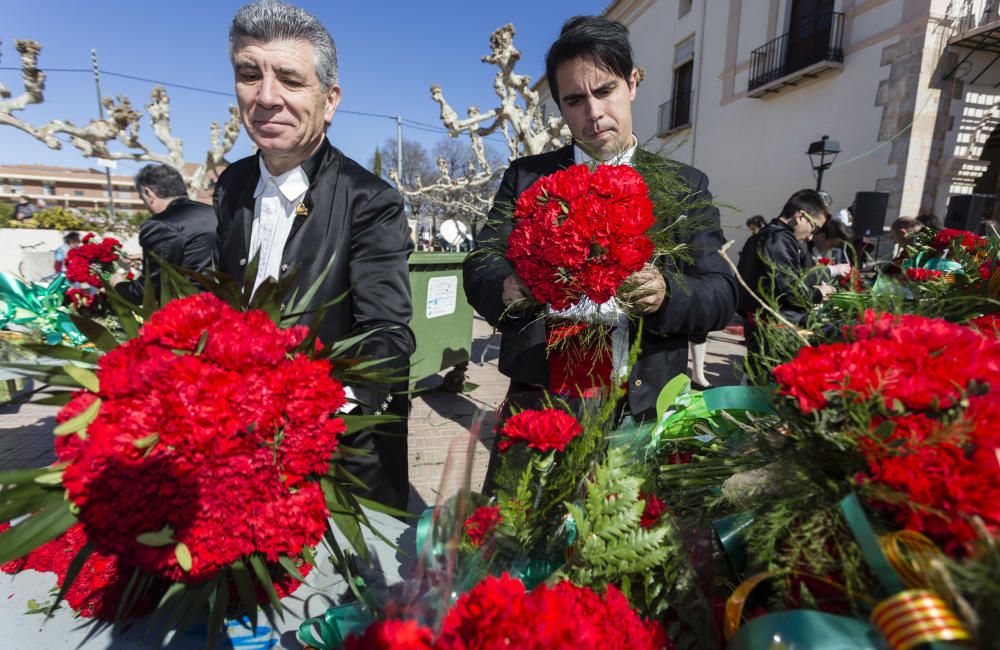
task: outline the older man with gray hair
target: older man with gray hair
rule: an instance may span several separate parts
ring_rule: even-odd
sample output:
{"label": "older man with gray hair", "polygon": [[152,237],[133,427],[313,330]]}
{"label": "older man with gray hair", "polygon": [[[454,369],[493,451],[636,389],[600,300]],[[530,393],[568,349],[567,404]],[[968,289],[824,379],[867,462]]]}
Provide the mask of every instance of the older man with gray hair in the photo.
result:
{"label": "older man with gray hair", "polygon": [[[324,311],[318,332],[324,344],[363,332],[368,335],[354,353],[383,361],[381,366],[403,377],[415,342],[408,324],[412,313],[407,260],[413,248],[399,192],[331,145],[325,134],[341,99],[335,43],[323,25],[307,11],[275,0],[262,0],[239,8],[229,31],[229,51],[234,70],[237,99],[244,128],[260,151],[228,167],[217,183],[214,200],[218,220],[219,266],[223,272],[243,276],[252,258],[259,260],[254,281],[255,290],[267,279],[281,280],[295,272],[288,294],[303,296],[314,283],[321,283],[309,307],[311,312],[343,295],[347,296]],[[348,436],[343,443],[369,453],[344,460],[346,467],[369,487],[364,496],[404,509],[408,498],[406,427],[407,399],[399,396],[403,385],[352,385],[361,414],[390,413],[404,417],[403,421]],[[309,323],[315,316],[310,312],[300,322]]]}

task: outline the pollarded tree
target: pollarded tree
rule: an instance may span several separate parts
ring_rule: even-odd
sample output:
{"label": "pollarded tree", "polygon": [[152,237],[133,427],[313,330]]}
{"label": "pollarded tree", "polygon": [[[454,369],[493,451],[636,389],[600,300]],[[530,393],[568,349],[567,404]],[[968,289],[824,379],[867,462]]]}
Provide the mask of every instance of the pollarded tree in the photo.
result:
{"label": "pollarded tree", "polygon": [[[172,135],[169,98],[163,86],[155,86],[151,93],[151,101],[146,107],[154,133],[159,141],[167,148],[167,154],[154,151],[139,139],[139,123],[142,115],[134,109],[127,97],[103,98],[102,103],[108,115],[103,119],[93,119],[83,126],[77,126],[66,120],[53,120],[45,124],[35,125],[13,114],[31,105],[43,103],[46,75],[36,66],[41,47],[37,41],[17,40],[14,45],[21,58],[21,67],[24,92],[16,97],[0,83],[0,125],[11,126],[27,133],[52,149],[60,150],[63,143],[56,135],[63,133],[84,157],[164,163],[174,167],[183,174],[190,191],[195,192],[207,188],[212,180],[208,177],[223,161],[223,157],[233,146],[240,133],[239,109],[231,105],[229,121],[222,127],[212,121],[210,147],[203,162],[191,174],[187,173],[182,141]],[[111,150],[109,146],[116,141],[128,151]]]}
{"label": "pollarded tree", "polygon": [[500,105],[484,112],[474,106],[467,109],[468,117],[461,118],[445,99],[441,86],[431,86],[432,99],[441,106],[440,119],[452,138],[465,134],[469,137],[471,155],[461,172],[450,165],[447,159],[438,158],[438,177],[429,184],[397,184],[407,198],[423,197],[439,206],[447,214],[471,224],[484,216],[503,170],[496,156],[491,157],[483,138],[493,135],[501,135],[507,147],[507,162],[522,156],[539,153],[562,146],[570,140],[570,132],[560,116],[543,116],[539,94],[531,88],[531,77],[514,72],[514,68],[521,55],[513,44],[515,29],[511,23],[494,31],[490,39],[491,52],[481,60],[498,68],[493,85]]}

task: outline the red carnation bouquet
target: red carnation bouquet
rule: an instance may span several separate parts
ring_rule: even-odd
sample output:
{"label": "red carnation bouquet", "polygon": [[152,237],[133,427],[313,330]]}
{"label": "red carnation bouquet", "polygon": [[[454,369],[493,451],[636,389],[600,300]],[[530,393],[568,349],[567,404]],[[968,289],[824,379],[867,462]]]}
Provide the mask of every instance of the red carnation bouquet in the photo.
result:
{"label": "red carnation bouquet", "polygon": [[946,551],[962,555],[977,537],[972,518],[977,517],[994,533],[1000,530],[1000,383],[1000,343],[992,333],[921,316],[880,314],[868,310],[862,322],[847,329],[849,341],[804,348],[794,360],[773,369],[780,393],[793,399],[802,414],[824,422],[836,413],[868,413],[863,428],[855,430],[848,423],[865,469],[856,477],[872,504],[889,514],[897,525],[928,535],[944,545]]}
{"label": "red carnation bouquet", "polygon": [[66,277],[74,286],[65,292],[68,304],[75,308],[77,312],[88,313],[103,311],[102,307],[106,307],[106,291],[105,284],[108,278],[117,271],[122,249],[121,242],[115,238],[106,236],[98,241],[93,233],[88,233],[83,238],[81,246],[68,250],[64,265]]}
{"label": "red carnation bouquet", "polygon": [[[309,570],[318,544],[325,542],[341,562],[344,556],[334,535],[330,517],[360,533],[358,525],[372,527],[359,504],[387,512],[386,508],[350,495],[344,480],[356,481],[339,465],[340,439],[354,416],[338,414],[345,401],[344,388],[331,374],[348,372],[352,382],[386,382],[385,370],[362,370],[337,358],[345,346],[337,341],[323,347],[317,339],[317,325],[278,327],[285,318],[275,304],[248,310],[250,295],[238,280],[208,275],[203,280],[215,293],[199,293],[175,269],[164,267],[173,274],[170,286],[183,295],[154,312],[134,306],[115,311],[123,344],[98,322],[81,316],[78,321],[95,348],[32,345],[36,354],[67,361],[64,366],[42,365],[26,371],[49,388],[43,403],[62,404],[54,434],[57,463],[50,467],[0,473],[0,510],[15,524],[0,533],[0,562],[6,572],[30,568],[57,572],[60,591],[51,609],[65,597],[82,615],[115,620],[154,605],[176,611],[159,635],[188,626],[209,608],[209,646],[223,626],[224,617],[235,612],[256,622],[258,600],[267,600],[280,612],[280,598],[290,593]],[[368,547],[347,537],[361,561],[368,561]],[[304,310],[300,300],[288,307],[295,314]],[[222,301],[217,295],[231,296],[239,308]]]}
{"label": "red carnation bouquet", "polygon": [[504,574],[499,577],[488,577],[459,599],[444,617],[439,634],[415,621],[386,620],[372,624],[362,635],[347,637],[344,650],[401,650],[405,649],[450,650],[485,650],[491,648],[516,648],[526,650],[603,649],[655,650],[672,647],[662,627],[656,621],[642,621],[619,590],[609,585],[602,596],[590,589],[564,581],[550,587],[543,584],[529,593],[521,581]]}
{"label": "red carnation bouquet", "polygon": [[86,283],[95,288],[104,286],[102,275],[107,276],[111,275],[116,269],[115,264],[120,258],[121,252],[121,242],[111,237],[104,237],[97,242],[94,233],[89,233],[83,237],[83,242],[79,247],[69,249],[65,261],[65,271],[68,281],[75,283]]}
{"label": "red carnation bouquet", "polygon": [[[650,262],[656,248],[649,232],[656,223],[648,188],[641,174],[628,165],[600,165],[592,170],[586,165],[576,165],[539,179],[519,197],[513,213],[514,224],[505,254],[538,303],[549,305],[548,343],[551,390],[557,394],[595,397],[607,391],[615,368],[621,369],[627,343],[627,316],[615,297],[625,280]],[[619,340],[616,347],[614,337],[616,327]]]}
{"label": "red carnation bouquet", "polygon": [[646,183],[638,172],[626,165],[599,165],[592,172],[587,165],[575,165],[539,179],[519,197],[514,213],[515,225],[508,241],[507,257],[537,300],[560,311],[586,297],[598,305],[610,300],[628,276],[642,268],[654,254],[654,242],[647,233],[655,223],[652,203]]}

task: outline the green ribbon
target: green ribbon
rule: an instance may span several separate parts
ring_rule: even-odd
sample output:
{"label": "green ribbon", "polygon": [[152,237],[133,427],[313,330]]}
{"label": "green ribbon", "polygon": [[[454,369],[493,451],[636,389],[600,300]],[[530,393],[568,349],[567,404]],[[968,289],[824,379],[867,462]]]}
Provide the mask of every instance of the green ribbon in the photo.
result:
{"label": "green ribbon", "polygon": [[726,559],[733,573],[737,575],[743,572],[746,562],[746,544],[744,536],[744,532],[754,520],[754,514],[751,510],[727,516],[713,521],[712,526],[723,548]]}
{"label": "green ribbon", "polygon": [[[353,634],[361,634],[374,621],[374,617],[369,610],[359,603],[351,603],[330,608],[321,616],[307,619],[299,626],[298,633],[299,639],[305,644],[324,650],[336,650],[343,647],[344,640]],[[314,629],[319,631],[319,640],[313,634]]]}
{"label": "green ribbon", "polygon": [[29,282],[5,272],[0,272],[0,300],[6,305],[0,316],[0,328],[13,324],[39,329],[45,337],[47,343],[53,345],[61,343],[64,336],[74,345],[83,345],[87,340],[72,322],[69,312],[63,306],[64,296],[70,285],[64,274],[60,273],[47,285]]}
{"label": "green ribbon", "polygon": [[428,553],[431,555],[440,555],[444,550],[443,543],[439,540],[435,540],[433,547],[429,549],[425,549],[425,545],[430,535],[432,534],[434,525],[434,516],[436,508],[432,507],[427,507],[421,514],[416,524],[415,543],[415,547],[418,553],[422,555]]}
{"label": "green ribbon", "polygon": [[881,636],[873,626],[862,620],[809,610],[795,610],[765,615],[745,623],[727,645],[727,650],[770,650],[807,648],[811,650],[888,650]]}
{"label": "green ribbon", "polygon": [[882,551],[874,531],[855,492],[852,491],[839,502],[839,506],[849,527],[854,535],[862,551],[862,555],[877,578],[884,592],[884,597],[891,596],[905,589],[904,585]]}
{"label": "green ribbon", "polygon": [[651,451],[656,450],[665,439],[690,436],[690,426],[701,420],[710,420],[721,411],[742,411],[762,413],[773,413],[768,391],[758,387],[746,386],[730,386],[713,388],[703,391],[688,391],[689,381],[685,375],[678,375],[663,388],[657,400],[657,418],[655,422],[650,421],[638,423],[630,416],[626,416],[615,431],[610,434],[610,447],[627,447],[639,453],[644,447]]}
{"label": "green ribbon", "polygon": [[[808,610],[793,610],[771,614],[757,618],[742,626],[727,645],[727,650],[773,650],[779,648],[808,648],[812,650],[886,650],[888,646],[879,632],[871,623],[857,619]],[[863,556],[879,582],[885,597],[894,595],[904,590],[904,585],[882,551],[874,531],[856,494],[852,491],[839,502],[839,506],[862,551]],[[924,645],[929,650],[945,650],[965,647],[954,644],[938,642]]]}

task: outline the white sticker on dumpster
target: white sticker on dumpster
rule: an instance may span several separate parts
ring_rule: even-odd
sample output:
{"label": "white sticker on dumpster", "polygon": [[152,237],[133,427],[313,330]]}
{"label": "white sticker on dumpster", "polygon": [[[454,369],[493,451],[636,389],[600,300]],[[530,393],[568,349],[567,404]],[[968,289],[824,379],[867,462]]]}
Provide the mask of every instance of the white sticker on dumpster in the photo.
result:
{"label": "white sticker on dumpster", "polygon": [[456,311],[458,284],[458,276],[431,277],[428,282],[426,312],[426,318],[430,319],[451,314]]}

